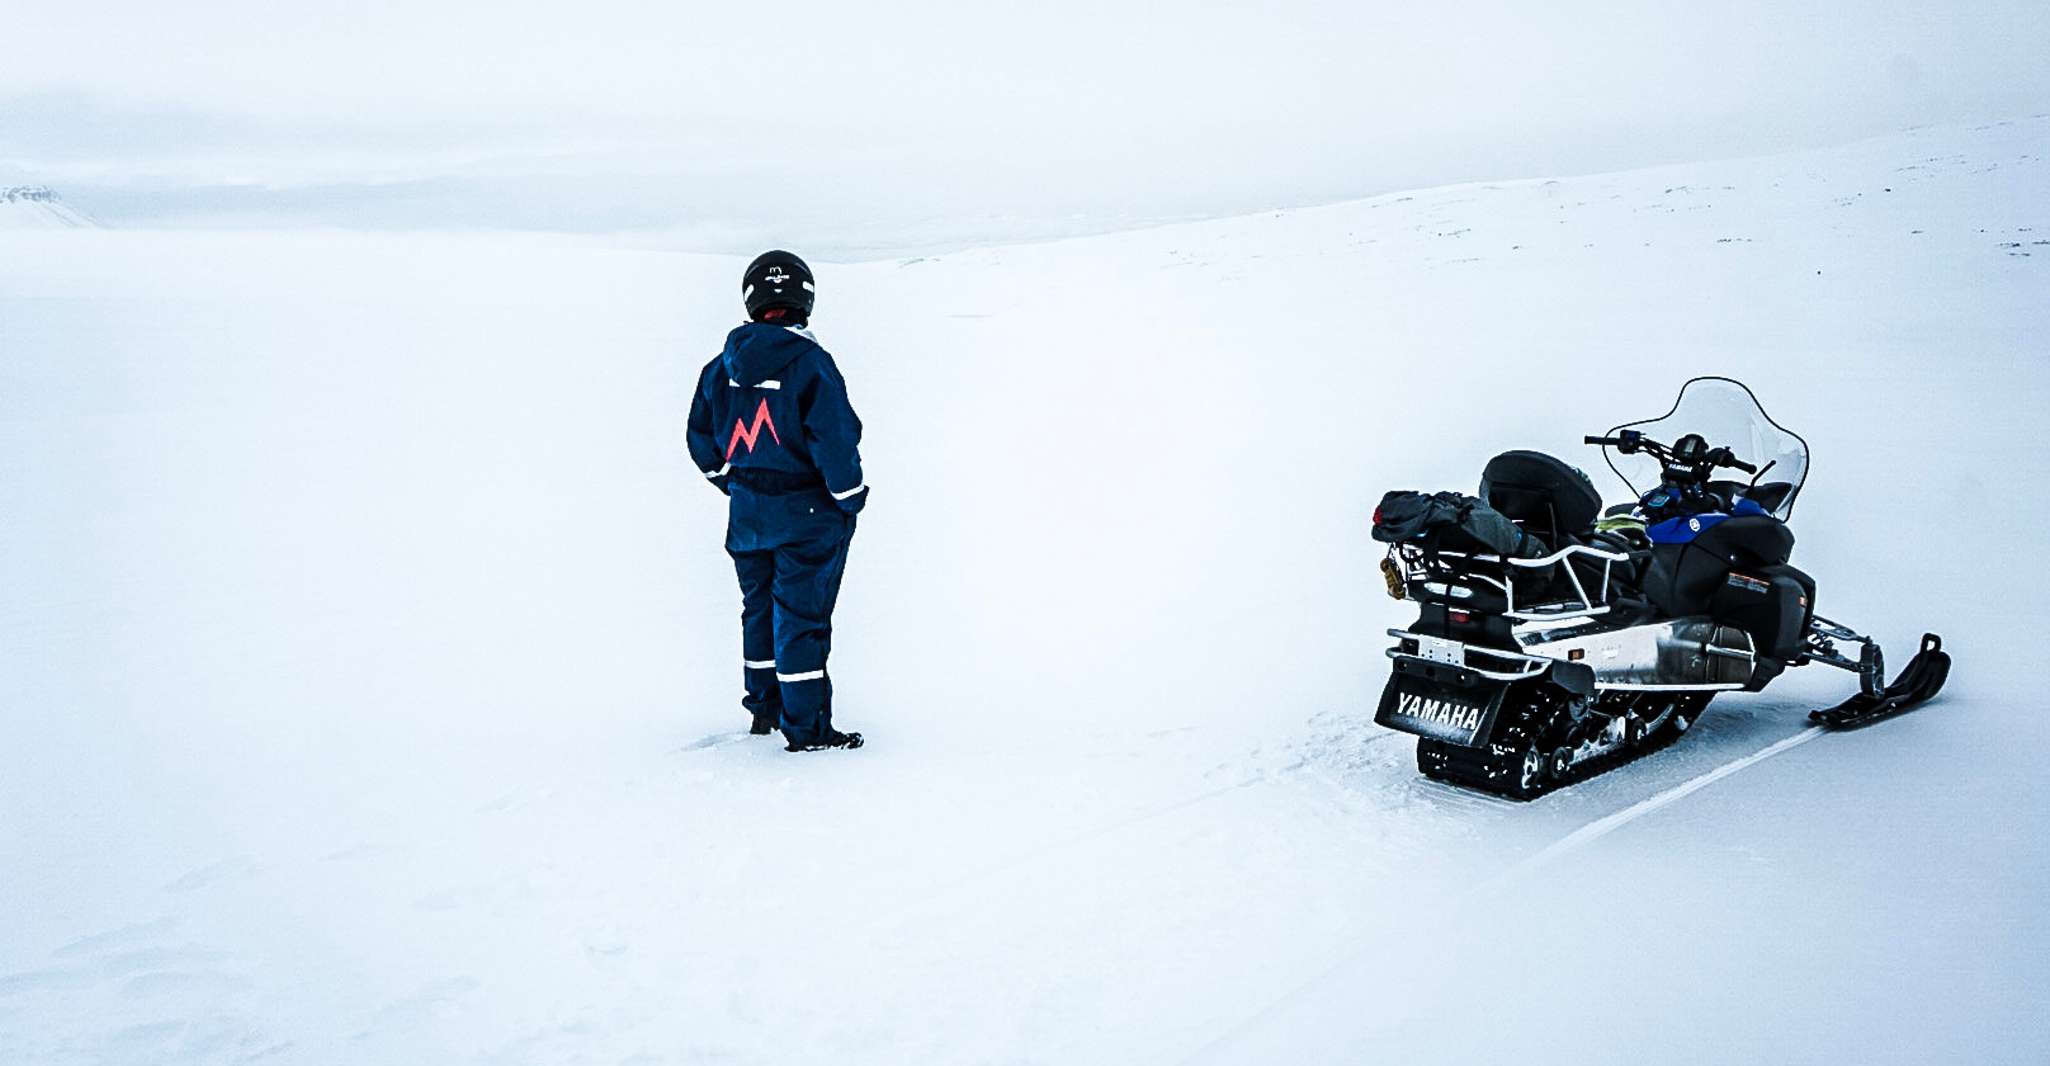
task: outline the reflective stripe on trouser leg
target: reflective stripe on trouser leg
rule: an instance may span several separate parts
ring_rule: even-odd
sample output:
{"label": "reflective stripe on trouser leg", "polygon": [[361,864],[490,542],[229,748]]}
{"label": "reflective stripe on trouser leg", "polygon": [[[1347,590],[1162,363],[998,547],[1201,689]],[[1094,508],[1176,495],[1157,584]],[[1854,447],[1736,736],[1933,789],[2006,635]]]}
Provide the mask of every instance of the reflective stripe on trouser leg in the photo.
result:
{"label": "reflective stripe on trouser leg", "polygon": [[752,716],[781,716],[781,695],[774,673],[773,603],[774,555],[769,551],[731,552],[743,598],[742,623],[745,698],[742,705]]}
{"label": "reflective stripe on trouser leg", "polygon": [[786,737],[796,744],[815,740],[833,728],[831,713],[832,683],[826,669],[831,640],[831,615],[836,603],[846,562],[850,531],[822,539],[802,542],[775,548],[774,621],[778,685],[782,702],[782,727]]}

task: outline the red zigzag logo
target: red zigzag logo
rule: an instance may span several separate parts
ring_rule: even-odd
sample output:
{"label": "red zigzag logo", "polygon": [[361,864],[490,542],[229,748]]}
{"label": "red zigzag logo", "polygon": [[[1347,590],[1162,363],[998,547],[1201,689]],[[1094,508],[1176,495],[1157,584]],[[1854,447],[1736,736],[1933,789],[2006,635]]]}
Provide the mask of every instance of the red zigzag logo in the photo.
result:
{"label": "red zigzag logo", "polygon": [[754,417],[752,426],[748,426],[737,420],[725,458],[730,462],[739,445],[744,441],[750,454],[755,448],[759,435],[763,428],[767,429],[773,441],[780,446],[780,437],[771,417],[766,398],[763,398]]}

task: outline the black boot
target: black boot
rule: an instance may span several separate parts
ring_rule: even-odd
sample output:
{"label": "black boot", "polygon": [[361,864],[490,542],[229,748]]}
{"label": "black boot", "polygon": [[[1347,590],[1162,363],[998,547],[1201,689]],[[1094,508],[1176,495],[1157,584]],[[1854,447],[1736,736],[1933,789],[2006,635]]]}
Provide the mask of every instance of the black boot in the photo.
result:
{"label": "black boot", "polygon": [[786,751],[791,752],[815,751],[839,748],[854,749],[862,747],[865,742],[860,732],[842,732],[830,729],[827,733],[809,743],[801,744],[794,741],[786,745]]}
{"label": "black boot", "polygon": [[760,736],[771,735],[779,726],[779,716],[776,712],[753,715],[751,727],[749,731],[751,735]]}

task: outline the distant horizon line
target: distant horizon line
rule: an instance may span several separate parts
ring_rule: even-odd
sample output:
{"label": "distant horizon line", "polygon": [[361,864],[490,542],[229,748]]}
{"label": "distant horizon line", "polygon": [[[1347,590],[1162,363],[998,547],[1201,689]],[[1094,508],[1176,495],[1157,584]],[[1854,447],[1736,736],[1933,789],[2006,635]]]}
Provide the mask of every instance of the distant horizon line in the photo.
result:
{"label": "distant horizon line", "polygon": [[[1941,129],[1978,130],[2050,120],[2050,110],[1999,119],[1915,124],[1787,151],[1737,152],[1624,167],[1509,177],[1470,178],[1339,195],[1247,203],[1216,210],[1186,210],[1147,214],[1106,207],[1029,211],[1010,205],[975,211],[874,221],[881,229],[909,233],[904,241],[884,241],[857,225],[815,242],[829,250],[820,261],[848,264],[1134,233],[1183,224],[1230,221],[1273,213],[1309,211],[1476,186],[1506,186],[1635,174],[1669,168],[1767,159],[1834,151]],[[515,217],[410,221],[398,214],[369,214],[348,222],[314,208],[212,208],[148,217],[129,216],[122,224],[109,224],[91,209],[91,199],[76,199],[45,180],[0,185],[0,203],[38,202],[59,204],[95,228],[120,232],[253,232],[330,231],[367,234],[456,234],[550,237],[579,241],[624,239],[633,244],[655,243],[691,254],[742,255],[751,253],[721,247],[669,245],[664,238],[683,238],[694,230],[728,231],[731,248],[754,247],[759,241],[740,241],[739,233],[774,228],[779,224],[736,214],[694,222],[670,219],[630,225],[575,225],[574,221],[524,222]],[[180,191],[305,193],[312,190],[407,190],[426,185],[515,184],[525,181],[601,182],[641,179],[615,174],[584,175],[488,175],[467,178],[440,176],[398,183],[363,180],[278,187],[220,183],[187,186]],[[944,237],[934,229],[957,231]]]}

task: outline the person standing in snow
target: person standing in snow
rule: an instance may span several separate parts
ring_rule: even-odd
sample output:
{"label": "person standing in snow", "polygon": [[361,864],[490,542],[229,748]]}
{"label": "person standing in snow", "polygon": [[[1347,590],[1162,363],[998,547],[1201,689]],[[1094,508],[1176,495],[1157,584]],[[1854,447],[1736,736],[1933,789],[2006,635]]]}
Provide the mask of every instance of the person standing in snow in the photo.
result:
{"label": "person standing in snow", "polygon": [[741,588],[745,699],[756,736],[781,728],[789,752],[861,747],[862,734],[836,730],[831,716],[832,686],[826,670],[833,613],[856,520],[868,496],[857,451],[862,428],[836,364],[807,329],[815,298],[814,276],[800,257],[778,249],[758,256],[744,271],[741,294],[750,321],[729,332],[724,349],[701,373],[688,420],[687,444],[693,459],[709,481],[730,498],[726,547],[734,562]]}

